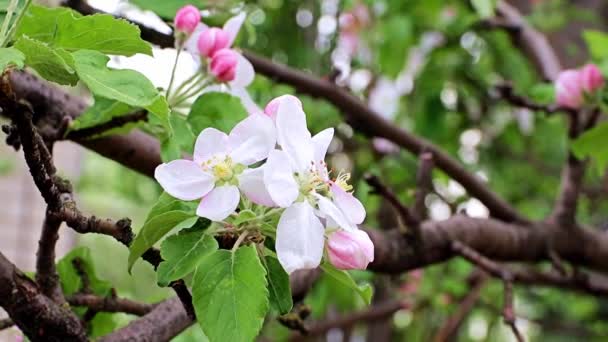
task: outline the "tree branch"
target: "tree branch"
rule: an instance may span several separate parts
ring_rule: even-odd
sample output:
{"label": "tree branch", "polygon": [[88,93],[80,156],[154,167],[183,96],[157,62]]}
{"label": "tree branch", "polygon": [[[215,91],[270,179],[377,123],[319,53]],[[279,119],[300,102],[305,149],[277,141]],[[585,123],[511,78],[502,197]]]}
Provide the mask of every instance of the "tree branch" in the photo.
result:
{"label": "tree branch", "polygon": [[426,214],[425,198],[432,189],[433,186],[432,181],[433,159],[433,154],[426,152],[420,154],[416,180],[416,190],[414,198],[414,204],[412,208],[413,214],[420,220],[425,219],[427,215]]}
{"label": "tree branch", "polygon": [[0,253],[0,305],[9,315],[15,323],[26,335],[32,341],[49,341],[53,342],[68,341],[88,341],[86,334],[78,318],[68,309],[59,305],[41,293],[37,285],[17,268]]}
{"label": "tree branch", "polygon": [[143,110],[140,110],[133,113],[115,117],[108,121],[94,126],[72,131],[67,134],[65,138],[71,140],[77,141],[87,139],[106,132],[112,129],[118,128],[130,123],[134,123],[140,121],[147,121],[148,115],[147,111]]}
{"label": "tree branch", "polygon": [[101,297],[93,294],[79,293],[68,297],[67,301],[70,305],[75,306],[86,307],[97,312],[119,312],[142,316],[148,313],[154,309],[156,305],[141,303],[127,299],[120,298],[113,296]]}
{"label": "tree branch", "polygon": [[62,222],[52,215],[47,208],[46,216],[44,220],[37,254],[36,265],[36,281],[41,288],[41,292],[60,305],[65,303],[65,299],[60,284],[59,277],[55,265],[55,251],[56,243],[59,238],[58,232]]}

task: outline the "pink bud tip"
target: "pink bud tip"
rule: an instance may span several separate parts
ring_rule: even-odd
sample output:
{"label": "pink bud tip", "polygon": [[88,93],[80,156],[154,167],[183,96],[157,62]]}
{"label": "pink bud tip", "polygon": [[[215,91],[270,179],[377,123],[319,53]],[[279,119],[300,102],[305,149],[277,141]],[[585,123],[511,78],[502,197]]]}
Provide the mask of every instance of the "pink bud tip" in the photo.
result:
{"label": "pink bud tip", "polygon": [[583,90],[582,88],[580,72],[576,70],[566,70],[561,72],[555,82],[556,100],[558,105],[574,109],[579,109],[583,102]]}
{"label": "pink bud tip", "polygon": [[328,253],[330,262],[337,268],[345,270],[350,269],[366,269],[367,265],[374,260],[374,245],[366,232],[361,230],[352,231],[352,232],[341,230],[330,235],[327,244]]}
{"label": "pink bud tip", "polygon": [[200,14],[199,10],[195,7],[191,5],[186,5],[178,10],[174,19],[174,24],[176,29],[183,32],[190,34],[194,31],[196,27],[200,22]]}
{"label": "pink bud tip", "polygon": [[275,119],[278,111],[279,106],[282,101],[287,100],[295,101],[300,105],[298,106],[302,107],[302,104],[300,100],[296,97],[292,95],[282,95],[271,100],[266,106],[264,110],[264,113],[273,119]]}
{"label": "pink bud tip", "polygon": [[592,64],[588,64],[579,70],[579,74],[581,85],[584,90],[588,93],[593,93],[604,85],[604,80],[600,70],[596,65]]}
{"label": "pink bud tip", "polygon": [[238,63],[238,54],[234,51],[230,49],[221,49],[214,54],[211,61],[209,68],[210,72],[221,82],[227,82],[231,81],[235,79],[237,65]]}
{"label": "pink bud tip", "polygon": [[202,32],[198,39],[197,45],[200,54],[205,57],[212,58],[217,51],[224,49],[229,47],[230,42],[230,38],[228,33],[221,29],[213,27],[206,30]]}

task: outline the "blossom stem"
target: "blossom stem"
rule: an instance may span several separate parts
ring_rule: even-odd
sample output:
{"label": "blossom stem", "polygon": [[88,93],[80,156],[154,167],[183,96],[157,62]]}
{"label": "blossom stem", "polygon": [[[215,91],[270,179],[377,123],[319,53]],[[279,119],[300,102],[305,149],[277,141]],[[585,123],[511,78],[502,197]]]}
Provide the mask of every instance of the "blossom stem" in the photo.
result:
{"label": "blossom stem", "polygon": [[172,70],[170,80],[167,91],[166,96],[168,98],[169,98],[174,81],[178,61],[182,50],[180,45],[177,50],[177,52]]}
{"label": "blossom stem", "polygon": [[173,101],[173,106],[177,106],[181,104],[191,97],[197,94],[205,88],[208,84],[208,80],[206,79],[205,78],[197,88],[195,88],[197,84],[196,83],[192,85],[184,91]]}
{"label": "blossom stem", "polygon": [[[11,0],[7,8],[7,9],[4,21],[0,30],[0,39],[2,39],[0,46],[3,47],[9,42],[13,29],[7,32],[9,25],[13,15],[15,14],[17,10],[18,0]],[[17,25],[31,0],[28,0],[23,10],[19,13],[15,23]]]}
{"label": "blossom stem", "polygon": [[191,76],[187,79],[181,84],[177,88],[175,91],[175,94],[179,94],[184,87],[197,79],[202,76],[202,73],[197,71]]}
{"label": "blossom stem", "polygon": [[238,249],[240,245],[244,240],[247,236],[248,235],[248,231],[244,231],[238,238],[233,247],[231,251],[233,253]]}

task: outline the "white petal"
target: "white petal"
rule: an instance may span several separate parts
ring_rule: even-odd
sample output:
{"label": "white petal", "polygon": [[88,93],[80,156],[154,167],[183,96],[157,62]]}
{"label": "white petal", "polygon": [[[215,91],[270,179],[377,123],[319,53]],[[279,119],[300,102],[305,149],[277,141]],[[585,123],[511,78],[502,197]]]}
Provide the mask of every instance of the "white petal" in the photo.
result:
{"label": "white petal", "polygon": [[328,148],[332,140],[334,133],[334,128],[328,128],[318,133],[312,137],[312,141],[314,152],[314,162],[319,163],[320,161],[324,161]]}
{"label": "white petal", "polygon": [[238,205],[240,198],[240,194],[238,188],[232,185],[225,186],[221,186],[214,189],[206,196],[202,199],[197,209],[197,215],[213,221],[222,221],[232,213],[234,212]]}
{"label": "white petal", "polygon": [[285,210],[280,219],[277,227],[276,246],[276,250],[279,261],[288,274],[300,269],[312,269],[317,267],[320,263],[323,252],[324,240],[324,229],[320,221],[314,214],[311,206],[306,201],[294,204]]}
{"label": "white petal", "polygon": [[334,202],[337,206],[344,214],[348,219],[351,222],[355,224],[360,224],[364,221],[366,214],[365,210],[363,206],[359,200],[350,193],[346,192],[342,188],[335,184],[331,185],[331,191],[334,198]]}
{"label": "white petal", "polygon": [[[330,200],[320,195],[316,194],[316,197],[318,201],[318,205],[319,209],[326,219],[332,219],[327,222],[333,222],[339,226],[338,227],[348,231],[353,231],[358,229],[354,224],[350,222],[344,213]],[[327,227],[332,227],[331,225]]]}
{"label": "white petal", "polygon": [[270,207],[276,206],[266,188],[264,181],[264,166],[253,169],[246,169],[238,178],[240,191],[250,200],[254,203]]}
{"label": "white petal", "polygon": [[229,83],[230,86],[236,88],[244,88],[248,86],[252,83],[255,77],[255,72],[253,67],[251,63],[245,57],[240,54],[237,54],[238,56],[236,68],[235,73],[235,78],[231,81]]}
{"label": "white petal", "polygon": [[264,182],[269,193],[274,203],[281,207],[288,207],[297,199],[299,192],[299,188],[294,176],[288,157],[284,151],[276,150],[270,151],[270,153],[264,167]]}
{"label": "white petal", "polygon": [[156,167],[154,177],[160,184],[164,190],[172,196],[179,199],[188,201],[200,198],[207,194],[214,187],[214,177],[203,171],[199,164],[188,160],[176,160],[162,164]]}
{"label": "white petal", "polygon": [[199,135],[195,143],[193,159],[199,164],[206,161],[215,155],[220,154],[225,154],[228,150],[228,137],[225,133],[214,128],[209,127],[203,130]]}
{"label": "white petal", "polygon": [[228,33],[229,37],[229,42],[228,46],[232,45],[246,17],[246,12],[240,12],[239,14],[233,17],[226,21],[223,27],[223,30]]}
{"label": "white petal", "polygon": [[274,125],[270,118],[264,115],[259,114],[255,114],[249,116],[236,125],[230,133],[228,140],[230,155],[235,162],[247,165],[260,161],[267,158],[268,154],[274,147],[276,143],[276,135]]}
{"label": "white petal", "polygon": [[298,100],[286,96],[280,103],[277,112],[276,122],[277,132],[277,139],[282,149],[287,153],[294,168],[298,171],[303,171],[310,167],[310,164],[313,159],[313,148],[311,135],[307,127],[305,114]]}
{"label": "white petal", "polygon": [[202,22],[197,25],[195,29],[192,33],[184,43],[184,48],[187,52],[191,54],[194,59],[200,60],[200,54],[198,50],[198,46],[197,46],[199,35],[209,27]]}

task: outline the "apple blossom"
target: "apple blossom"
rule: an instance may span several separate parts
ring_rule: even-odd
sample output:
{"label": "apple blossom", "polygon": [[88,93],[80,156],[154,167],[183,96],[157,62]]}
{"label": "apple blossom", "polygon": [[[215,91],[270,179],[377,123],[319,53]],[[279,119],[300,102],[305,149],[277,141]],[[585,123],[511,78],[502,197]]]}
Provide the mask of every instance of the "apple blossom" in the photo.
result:
{"label": "apple blossom", "polygon": [[558,105],[574,109],[579,108],[583,102],[583,97],[582,84],[581,86],[579,71],[575,70],[566,70],[561,72],[555,82],[556,100]]}
{"label": "apple blossom", "polygon": [[357,225],[365,219],[365,210],[359,201],[349,192],[352,187],[346,183],[350,176],[341,172],[335,180],[331,180],[324,160],[326,152],[333,137],[333,129],[329,128],[312,137],[306,126],[306,118],[299,100],[292,96],[283,96],[270,106],[269,113],[273,113],[276,105],[276,123],[277,141],[281,148],[270,152],[264,170],[264,181],[269,196],[277,206],[287,208],[282,214],[277,227],[276,250],[279,261],[285,270],[290,273],[296,270],[313,268],[319,265],[323,253],[324,239],[323,227],[356,231]]}
{"label": "apple blossom", "polygon": [[194,149],[193,160],[180,159],[159,165],[155,171],[155,178],[166,192],[177,199],[188,201],[202,199],[196,211],[197,215],[215,221],[223,220],[236,210],[242,192],[255,203],[270,204],[263,185],[263,170],[259,168],[249,169],[248,165],[264,160],[275,145],[275,130],[271,120],[263,115],[251,115],[236,125],[228,135],[214,128],[206,128],[201,132],[196,141]]}
{"label": "apple blossom", "polygon": [[329,260],[336,268],[345,270],[352,269],[365,269],[369,263],[374,260],[374,245],[366,232],[362,230],[356,230],[351,232],[347,231],[338,231],[329,235],[327,246]]}
{"label": "apple blossom", "polygon": [[230,49],[223,49],[216,52],[211,60],[209,67],[210,73],[214,75],[216,79],[222,82],[228,82],[234,80],[235,78],[238,60],[238,54]]}
{"label": "apple blossom", "polygon": [[604,80],[600,70],[596,65],[592,64],[587,64],[579,70],[580,83],[583,90],[589,94],[593,93],[599,89],[604,85]]}
{"label": "apple blossom", "polygon": [[200,18],[201,18],[199,10],[194,6],[190,5],[186,5],[178,10],[174,19],[175,28],[179,31],[189,34],[191,34],[200,23]]}
{"label": "apple blossom", "polygon": [[302,104],[300,100],[296,97],[292,95],[283,95],[273,99],[268,103],[264,109],[264,113],[270,117],[274,120],[275,120],[280,102],[285,99],[291,99],[289,100],[296,102],[302,108]]}
{"label": "apple blossom", "polygon": [[219,28],[212,27],[202,32],[199,37],[197,43],[198,50],[201,55],[210,58],[212,58],[216,52],[222,49],[229,48],[230,38],[229,34],[223,30]]}

